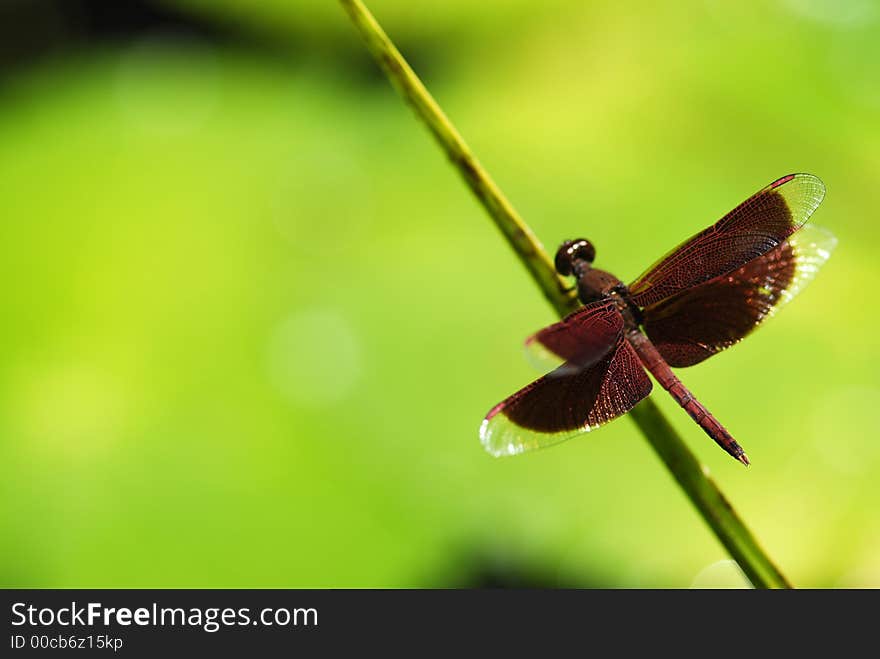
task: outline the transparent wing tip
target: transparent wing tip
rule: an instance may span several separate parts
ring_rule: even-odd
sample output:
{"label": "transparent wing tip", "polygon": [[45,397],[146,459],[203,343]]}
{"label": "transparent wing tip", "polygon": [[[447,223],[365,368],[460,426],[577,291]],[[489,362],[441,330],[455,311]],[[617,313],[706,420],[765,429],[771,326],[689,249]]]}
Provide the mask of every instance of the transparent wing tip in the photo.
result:
{"label": "transparent wing tip", "polygon": [[796,247],[813,251],[822,259],[827,260],[838,245],[838,240],[834,234],[826,228],[810,223],[792,237],[792,242]]}
{"label": "transparent wing tip", "polygon": [[511,429],[516,427],[500,412],[500,406],[496,406],[487,415],[480,427],[479,435],[482,446],[492,457],[499,457],[515,455],[526,450],[517,436]]}
{"label": "transparent wing tip", "polygon": [[799,184],[805,184],[813,188],[818,192],[819,190],[824,196],[825,186],[822,180],[818,177],[809,173],[802,172],[789,174],[778,179],[769,185],[770,188],[776,188],[796,179]]}
{"label": "transparent wing tip", "polygon": [[500,403],[490,410],[480,426],[479,437],[483,447],[491,456],[500,457],[516,455],[537,449],[541,449],[557,444],[577,435],[591,431],[599,427],[598,425],[585,425],[581,427],[555,432],[543,432],[521,427],[501,412],[505,403]]}
{"label": "transparent wing tip", "polygon": [[782,291],[782,300],[773,308],[772,313],[776,313],[802,291],[815,277],[836,247],[838,240],[830,230],[810,223],[806,225],[789,239],[797,257],[795,270],[791,281],[786,289]]}

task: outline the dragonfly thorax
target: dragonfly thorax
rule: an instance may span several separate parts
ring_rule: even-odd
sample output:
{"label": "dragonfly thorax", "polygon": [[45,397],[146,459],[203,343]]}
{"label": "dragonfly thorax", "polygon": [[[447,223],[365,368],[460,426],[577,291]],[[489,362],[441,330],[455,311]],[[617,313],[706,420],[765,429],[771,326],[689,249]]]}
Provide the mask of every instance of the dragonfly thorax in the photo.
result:
{"label": "dragonfly thorax", "polygon": [[575,273],[579,300],[584,304],[588,304],[592,302],[606,298],[622,290],[623,283],[612,274],[605,271],[588,266]]}
{"label": "dragonfly thorax", "polygon": [[578,296],[581,302],[585,304],[605,298],[615,292],[621,291],[622,282],[612,274],[592,267],[596,252],[594,246],[588,240],[578,239],[564,242],[557,251],[555,259],[555,265],[558,272],[564,276],[574,276],[577,283]]}

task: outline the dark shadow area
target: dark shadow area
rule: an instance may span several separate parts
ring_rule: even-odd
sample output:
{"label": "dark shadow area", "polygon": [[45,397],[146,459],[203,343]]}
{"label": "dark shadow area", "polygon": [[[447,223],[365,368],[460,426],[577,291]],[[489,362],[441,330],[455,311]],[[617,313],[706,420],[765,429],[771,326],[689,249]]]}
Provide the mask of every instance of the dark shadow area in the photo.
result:
{"label": "dark shadow area", "polygon": [[431,587],[461,589],[473,588],[482,589],[544,589],[567,588],[607,588],[609,584],[575,575],[549,569],[548,565],[508,556],[504,557],[483,552],[460,553],[453,578],[447,576],[440,580],[428,578]]}
{"label": "dark shadow area", "polygon": [[[293,66],[305,61],[331,70],[329,76],[356,86],[387,91],[387,80],[366,52],[353,29],[340,31],[346,38],[330,38],[317,41],[304,30],[298,32],[295,25],[285,32],[259,32],[250,27],[204,14],[187,13],[167,4],[145,0],[127,0],[121,3],[110,0],[6,0],[0,4],[0,81],[52,58],[63,58],[103,46],[118,44],[152,33],[168,32],[183,37],[189,36],[216,47],[243,52]],[[421,72],[429,74],[434,70],[429,57],[430,46],[403,43],[409,61]],[[348,24],[348,19],[340,8],[340,24]]]}

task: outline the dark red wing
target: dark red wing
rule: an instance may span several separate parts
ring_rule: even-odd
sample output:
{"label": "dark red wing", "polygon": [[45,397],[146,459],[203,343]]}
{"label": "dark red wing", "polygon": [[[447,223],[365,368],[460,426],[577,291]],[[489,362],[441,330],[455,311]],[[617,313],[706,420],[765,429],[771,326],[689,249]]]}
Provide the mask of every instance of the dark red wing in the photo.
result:
{"label": "dark red wing", "polygon": [[643,307],[655,304],[684,290],[729,273],[776,248],[805,223],[824,197],[825,187],[817,177],[807,174],[793,174],[781,178],[760,191],[734,209],[715,224],[689,239],[664,257],[638,278],[629,288],[633,301]]}
{"label": "dark red wing", "polygon": [[643,325],[646,333],[668,364],[674,367],[683,367],[696,364],[738,342],[804,288],[828,258],[836,243],[834,236],[823,229],[809,225],[769,252],[751,261],[734,272],[693,287],[645,308]]}
{"label": "dark red wing", "polygon": [[568,361],[555,371],[533,382],[491,409],[484,420],[480,430],[481,443],[488,452],[496,456],[511,455],[557,443],[583,432],[587,432],[628,411],[651,391],[651,382],[646,374],[636,353],[622,335],[611,351],[587,368],[573,367]]}
{"label": "dark red wing", "polygon": [[564,361],[568,361],[572,367],[585,368],[596,362],[613,348],[622,334],[624,320],[612,300],[601,300],[579,308],[561,321],[544,328],[526,340],[526,348],[532,361],[538,365],[545,366],[544,371],[554,368]]}

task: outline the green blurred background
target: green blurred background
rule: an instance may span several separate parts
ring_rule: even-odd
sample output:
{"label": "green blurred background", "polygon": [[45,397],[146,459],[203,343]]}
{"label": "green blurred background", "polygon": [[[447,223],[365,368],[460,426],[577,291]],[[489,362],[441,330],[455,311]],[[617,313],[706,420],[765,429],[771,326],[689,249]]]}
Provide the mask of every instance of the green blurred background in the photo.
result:
{"label": "green blurred background", "polygon": [[[628,418],[547,451],[497,461],[482,451],[476,433],[486,409],[535,376],[520,350],[523,337],[554,320],[553,312],[444,158],[375,67],[338,3],[327,0],[129,2],[4,0],[0,20],[0,339],[0,585],[52,587],[371,587],[518,585],[640,587],[743,584],[724,552]],[[680,375],[745,447],[754,464],[748,471],[720,451],[661,390],[655,398],[792,581],[801,586],[880,586],[880,455],[875,416],[880,404],[876,295],[880,282],[876,213],[880,200],[880,4],[867,0],[637,2],[372,0],[368,4],[547,248],[582,234],[598,245],[598,265],[629,281],[661,254],[779,176],[805,170],[823,178],[829,193],[813,220],[837,233],[839,248],[815,282],[774,320],[740,346]]]}

